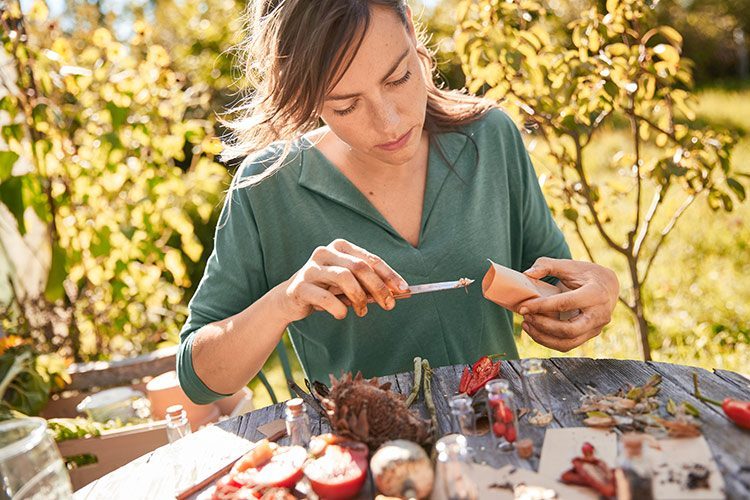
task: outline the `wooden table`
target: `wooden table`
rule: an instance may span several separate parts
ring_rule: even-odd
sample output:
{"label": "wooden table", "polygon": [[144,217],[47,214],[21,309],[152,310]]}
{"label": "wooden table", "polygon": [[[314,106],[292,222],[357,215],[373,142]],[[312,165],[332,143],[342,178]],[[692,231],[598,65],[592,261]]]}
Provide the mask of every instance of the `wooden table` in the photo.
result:
{"label": "wooden table", "polygon": [[[670,398],[676,402],[688,401],[700,409],[702,429],[725,480],[727,498],[750,498],[750,431],[742,430],[730,422],[719,408],[698,401],[692,394],[692,372],[699,372],[701,392],[718,400],[727,396],[750,401],[750,380],[738,374],[722,370],[707,371],[702,369],[665,363],[575,358],[554,358],[545,362],[553,390],[550,399],[554,407],[554,420],[550,427],[582,427],[582,416],[575,413],[581,396],[589,385],[606,394],[629,384],[642,384],[655,374],[663,375],[660,398],[664,403]],[[134,488],[147,488],[149,498],[173,498],[174,486],[165,471],[165,448],[160,448],[86,486],[74,494],[77,499],[106,498],[138,498]],[[440,435],[459,431],[450,416],[447,400],[456,390],[463,365],[435,368],[432,383],[432,391],[436,407]],[[277,404],[219,423],[218,427],[231,434],[255,441],[264,437],[256,430],[260,425],[283,418],[284,405]],[[511,464],[536,471],[545,429],[527,425],[527,429],[535,443],[536,455],[528,460],[520,460],[515,453],[497,454],[494,466]],[[198,479],[219,468],[222,458],[199,452],[190,456],[180,456],[177,460],[186,465],[200,464]],[[520,365],[518,361],[503,362],[502,373],[517,396],[521,396]],[[407,394],[412,388],[413,374],[406,373],[382,378],[383,381],[391,381],[395,390]],[[330,426],[313,409],[309,409],[314,434],[329,432]],[[423,416],[429,415],[421,397],[414,405]],[[205,429],[198,432],[195,437],[205,433]]]}

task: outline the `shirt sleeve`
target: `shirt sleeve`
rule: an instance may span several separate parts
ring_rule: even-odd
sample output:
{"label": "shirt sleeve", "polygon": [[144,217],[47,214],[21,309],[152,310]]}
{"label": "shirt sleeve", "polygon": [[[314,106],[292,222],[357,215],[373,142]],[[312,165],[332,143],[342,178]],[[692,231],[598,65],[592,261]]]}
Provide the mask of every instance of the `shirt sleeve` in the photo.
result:
{"label": "shirt sleeve", "polygon": [[207,324],[228,318],[244,310],[269,290],[264,270],[263,255],[258,227],[254,217],[248,194],[249,188],[234,188],[226,197],[215,232],[214,248],[208,260],[204,274],[189,304],[189,316],[180,333],[180,345],[177,355],[177,372],[181,387],[192,401],[198,404],[207,404],[228,395],[216,392],[206,386],[196,373],[192,361],[192,347],[196,331]]}
{"label": "shirt sleeve", "polygon": [[560,259],[570,259],[571,255],[568,245],[562,232],[554,220],[543,194],[534,168],[519,131],[513,125],[514,142],[520,162],[523,190],[523,208],[522,231],[523,242],[522,249],[522,271],[530,268],[538,258],[543,256]]}

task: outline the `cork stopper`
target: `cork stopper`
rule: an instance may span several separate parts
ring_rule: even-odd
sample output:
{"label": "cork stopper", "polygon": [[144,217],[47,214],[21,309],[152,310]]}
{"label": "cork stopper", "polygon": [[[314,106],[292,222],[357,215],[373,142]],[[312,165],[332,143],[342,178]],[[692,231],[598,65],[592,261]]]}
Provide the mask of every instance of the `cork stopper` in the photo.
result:
{"label": "cork stopper", "polygon": [[294,398],[286,401],[286,410],[289,415],[293,416],[297,416],[305,413],[304,401],[300,398]]}
{"label": "cork stopper", "polygon": [[177,419],[181,418],[184,413],[183,405],[178,404],[167,407],[166,412],[166,419]]}
{"label": "cork stopper", "polygon": [[641,456],[643,449],[643,442],[644,438],[643,435],[633,433],[624,434],[621,438],[621,442],[626,455],[632,457]]}

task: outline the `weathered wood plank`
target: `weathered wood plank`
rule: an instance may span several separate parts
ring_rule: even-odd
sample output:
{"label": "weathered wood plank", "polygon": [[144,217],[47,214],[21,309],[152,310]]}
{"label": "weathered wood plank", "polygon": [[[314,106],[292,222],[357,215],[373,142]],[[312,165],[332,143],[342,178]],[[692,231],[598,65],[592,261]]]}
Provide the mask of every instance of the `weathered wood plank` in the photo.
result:
{"label": "weathered wood plank", "polygon": [[110,362],[100,361],[86,363],[74,364],[67,369],[71,379],[71,384],[66,385],[65,390],[83,390],[95,387],[103,388],[126,384],[130,384],[134,380],[141,379],[147,376],[155,376],[175,369],[177,346],[173,346],[135,357]]}
{"label": "weathered wood plank", "polygon": [[746,391],[750,395],[750,379],[738,373],[733,372],[725,370],[717,369],[713,369],[714,373],[721,378],[730,382],[738,386],[741,390]]}

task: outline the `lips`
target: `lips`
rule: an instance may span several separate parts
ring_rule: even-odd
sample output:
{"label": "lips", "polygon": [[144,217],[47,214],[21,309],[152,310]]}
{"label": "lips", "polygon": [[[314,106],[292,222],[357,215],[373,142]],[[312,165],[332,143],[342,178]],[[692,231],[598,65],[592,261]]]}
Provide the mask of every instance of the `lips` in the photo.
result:
{"label": "lips", "polygon": [[377,145],[377,147],[388,151],[393,151],[401,148],[407,143],[411,136],[413,129],[413,127],[403,135],[394,141]]}

